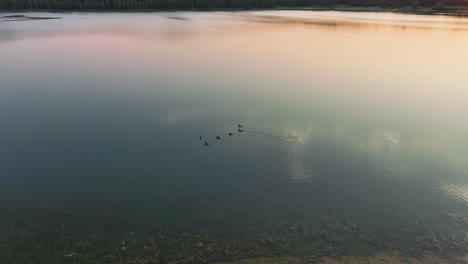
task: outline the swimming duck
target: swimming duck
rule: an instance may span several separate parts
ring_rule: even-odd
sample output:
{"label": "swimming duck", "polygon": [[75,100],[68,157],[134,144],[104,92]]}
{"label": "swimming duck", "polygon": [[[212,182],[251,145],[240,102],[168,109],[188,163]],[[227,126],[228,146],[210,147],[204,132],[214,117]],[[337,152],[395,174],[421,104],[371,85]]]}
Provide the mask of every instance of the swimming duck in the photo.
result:
{"label": "swimming duck", "polygon": [[202,140],[202,136],[199,136],[199,139]]}
{"label": "swimming duck", "polygon": [[230,136],[234,135],[230,132],[227,134]]}
{"label": "swimming duck", "polygon": [[207,142],[205,142],[205,146],[209,146],[209,143]]}
{"label": "swimming duck", "polygon": [[216,135],[216,139],[220,140],[221,139],[220,136]]}
{"label": "swimming duck", "polygon": [[238,123],[238,127],[240,128],[244,127],[242,125]]}
{"label": "swimming duck", "polygon": [[238,132],[243,132],[243,130],[239,129],[238,128]]}

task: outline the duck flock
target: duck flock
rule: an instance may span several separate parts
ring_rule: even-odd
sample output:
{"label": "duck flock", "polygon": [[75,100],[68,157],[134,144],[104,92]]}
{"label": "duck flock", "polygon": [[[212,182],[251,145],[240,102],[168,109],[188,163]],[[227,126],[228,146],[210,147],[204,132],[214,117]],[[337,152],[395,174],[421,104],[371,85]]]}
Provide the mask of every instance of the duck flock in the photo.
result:
{"label": "duck flock", "polygon": [[[204,146],[206,147],[210,146],[210,145],[206,138],[204,138],[201,134],[199,137],[200,141],[204,141]],[[237,131],[238,133],[242,133],[244,132],[243,127],[243,125],[239,124],[238,123],[238,127]],[[216,135],[216,140],[221,140],[221,136],[220,135]],[[234,135],[234,133],[230,132],[228,134],[229,137]]]}

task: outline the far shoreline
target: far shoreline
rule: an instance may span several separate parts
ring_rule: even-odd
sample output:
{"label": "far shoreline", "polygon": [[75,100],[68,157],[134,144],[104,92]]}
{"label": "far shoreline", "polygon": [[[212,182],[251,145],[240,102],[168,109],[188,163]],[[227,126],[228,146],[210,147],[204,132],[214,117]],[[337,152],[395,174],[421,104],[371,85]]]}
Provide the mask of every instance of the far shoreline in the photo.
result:
{"label": "far shoreline", "polygon": [[204,8],[182,9],[130,9],[126,10],[116,9],[101,10],[95,9],[85,10],[81,9],[71,10],[47,9],[4,10],[0,10],[0,14],[13,13],[40,12],[69,14],[70,13],[84,13],[88,12],[99,13],[106,13],[110,12],[123,13],[133,13],[172,12],[235,12],[258,11],[328,11],[351,12],[366,12],[391,13],[421,15],[438,15],[460,17],[468,17],[468,7],[455,7],[454,10],[443,10],[445,11],[434,10],[429,7],[421,7],[415,10],[408,6],[400,8],[382,8],[377,6],[373,7],[336,6],[332,7],[314,6],[308,7],[286,7],[264,8],[253,8],[249,9],[239,8],[210,8],[202,9]]}

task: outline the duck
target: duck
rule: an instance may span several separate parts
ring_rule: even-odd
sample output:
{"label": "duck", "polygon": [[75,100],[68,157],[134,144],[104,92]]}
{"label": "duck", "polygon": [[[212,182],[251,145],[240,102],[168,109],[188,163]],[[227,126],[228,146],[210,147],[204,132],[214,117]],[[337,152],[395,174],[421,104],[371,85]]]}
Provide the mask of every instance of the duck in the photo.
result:
{"label": "duck", "polygon": [[199,139],[202,140],[202,136],[199,136]]}
{"label": "duck", "polygon": [[216,139],[220,140],[221,139],[219,135],[216,135]]}
{"label": "duck", "polygon": [[239,123],[238,122],[238,127],[240,128],[244,127]]}
{"label": "duck", "polygon": [[204,143],[205,146],[209,146],[209,143],[207,142]]}
{"label": "duck", "polygon": [[237,131],[242,133],[244,131],[240,129],[237,129],[239,130]]}
{"label": "duck", "polygon": [[229,131],[228,135],[231,136],[234,134],[230,132]]}

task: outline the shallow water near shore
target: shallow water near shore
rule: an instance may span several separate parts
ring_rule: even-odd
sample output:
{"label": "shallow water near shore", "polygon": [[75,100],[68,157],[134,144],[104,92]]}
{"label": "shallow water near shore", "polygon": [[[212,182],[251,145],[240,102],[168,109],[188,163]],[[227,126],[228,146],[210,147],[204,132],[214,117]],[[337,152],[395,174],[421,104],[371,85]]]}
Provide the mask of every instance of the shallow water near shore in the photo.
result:
{"label": "shallow water near shore", "polygon": [[[203,263],[261,257],[286,256],[309,262],[318,261],[325,256],[363,256],[384,251],[416,256],[429,252],[448,259],[468,252],[468,74],[468,19],[438,16],[322,11],[257,11],[253,12],[62,13],[59,20],[5,21],[0,24],[0,253],[3,263]],[[52,16],[46,13],[24,13],[30,17]]]}

